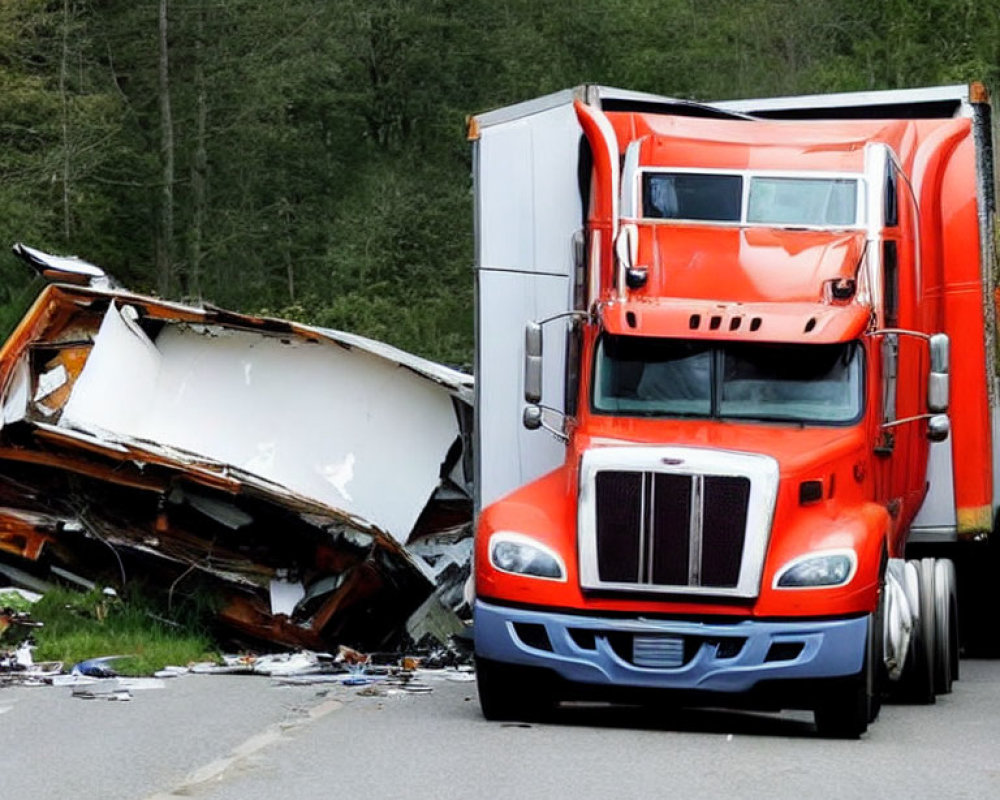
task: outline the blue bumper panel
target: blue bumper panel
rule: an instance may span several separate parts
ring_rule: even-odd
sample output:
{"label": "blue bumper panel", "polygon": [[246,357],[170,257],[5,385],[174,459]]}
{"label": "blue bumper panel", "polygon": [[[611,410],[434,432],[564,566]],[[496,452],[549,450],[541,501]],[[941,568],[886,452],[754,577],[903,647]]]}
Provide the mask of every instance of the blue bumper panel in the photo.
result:
{"label": "blue bumper panel", "polygon": [[[646,619],[623,619],[548,613],[499,606],[476,600],[475,609],[475,647],[477,656],[501,662],[551,669],[567,680],[580,683],[670,689],[745,693],[761,680],[827,678],[854,675],[861,671],[866,645],[868,617],[818,621],[747,621],[725,624]],[[631,663],[627,644],[634,637],[676,637],[684,641],[685,663],[668,667],[643,667]],[[522,626],[543,626],[548,637],[538,637],[539,628]],[[519,631],[536,634],[521,638]]]}

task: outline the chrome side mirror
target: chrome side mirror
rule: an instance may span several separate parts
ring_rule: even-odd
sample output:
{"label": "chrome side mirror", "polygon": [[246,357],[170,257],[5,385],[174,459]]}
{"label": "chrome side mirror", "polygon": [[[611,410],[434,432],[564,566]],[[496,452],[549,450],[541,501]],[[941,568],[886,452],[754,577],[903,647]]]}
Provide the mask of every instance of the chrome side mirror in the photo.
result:
{"label": "chrome side mirror", "polygon": [[944,333],[937,333],[929,336],[930,362],[930,368],[932,372],[939,372],[948,373],[950,369],[950,341],[948,335]]}
{"label": "chrome side mirror", "polygon": [[[531,430],[544,429],[563,443],[569,441],[565,430],[566,418],[561,412],[538,404],[529,404],[523,409],[522,422],[526,429]],[[544,416],[545,412],[556,414],[561,418],[560,428],[555,427],[545,421]]]}
{"label": "chrome side mirror", "polygon": [[542,427],[542,408],[538,405],[532,404],[526,406],[523,411],[522,421],[525,428],[529,430],[536,430]]}
{"label": "chrome side mirror", "polygon": [[540,403],[542,394],[542,365],[543,343],[542,328],[540,323],[531,321],[526,324],[525,333],[524,388],[524,397],[526,402],[533,404]]}
{"label": "chrome side mirror", "polygon": [[936,414],[928,419],[927,438],[932,442],[941,442],[946,440],[950,432],[950,421],[946,414]]}
{"label": "chrome side mirror", "polygon": [[927,400],[928,411],[935,414],[942,414],[948,410],[950,389],[949,369],[950,365],[950,344],[948,334],[938,333],[929,337],[930,369],[928,377]]}

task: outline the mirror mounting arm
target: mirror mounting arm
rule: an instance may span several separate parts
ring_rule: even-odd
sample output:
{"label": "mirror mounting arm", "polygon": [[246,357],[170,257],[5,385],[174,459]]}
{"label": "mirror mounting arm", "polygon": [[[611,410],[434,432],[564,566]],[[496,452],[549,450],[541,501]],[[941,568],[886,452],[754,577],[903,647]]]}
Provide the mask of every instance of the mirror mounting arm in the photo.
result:
{"label": "mirror mounting arm", "polygon": [[556,320],[567,318],[589,320],[591,315],[585,311],[568,311],[537,321],[529,321],[525,327],[524,372],[524,398],[527,403],[540,403],[542,395],[542,376],[543,338],[542,329],[543,325]]}

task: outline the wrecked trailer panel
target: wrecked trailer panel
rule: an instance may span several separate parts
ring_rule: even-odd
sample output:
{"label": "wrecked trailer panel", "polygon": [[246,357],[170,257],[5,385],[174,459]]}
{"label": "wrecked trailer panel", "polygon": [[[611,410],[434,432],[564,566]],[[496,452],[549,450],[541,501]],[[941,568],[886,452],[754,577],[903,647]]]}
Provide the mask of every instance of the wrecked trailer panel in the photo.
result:
{"label": "wrecked trailer panel", "polygon": [[40,275],[48,280],[74,284],[79,284],[104,288],[111,288],[113,284],[110,278],[100,267],[74,256],[55,256],[17,242],[13,247],[13,252]]}
{"label": "wrecked trailer panel", "polygon": [[[35,310],[43,324],[32,326],[27,366],[19,359],[11,364],[14,379],[3,393],[4,420],[13,421],[26,417],[113,443],[141,442],[176,451],[176,458],[224,463],[371,522],[404,543],[440,479],[440,467],[463,430],[452,399],[468,402],[469,377],[411,356],[409,362],[394,360],[383,350],[361,347],[364,340],[297,326],[294,333],[275,334],[251,318],[230,314],[231,326],[210,323],[211,313],[165,305],[83,289],[48,286]],[[79,309],[68,338],[66,308]],[[26,366],[31,375],[30,400],[23,388]],[[87,338],[81,338],[81,316],[91,324]],[[5,369],[13,355],[4,350]]]}
{"label": "wrecked trailer panel", "polygon": [[[173,590],[198,575],[226,589],[220,618],[251,636],[291,646],[315,648],[343,641],[366,647],[383,647],[433,591],[434,569],[403,546],[412,536],[426,536],[431,500],[468,510],[468,454],[463,452],[471,419],[471,377],[355,335],[179,304],[105,288],[49,284],[0,351],[0,498],[6,507],[0,515],[0,554],[13,554],[31,563],[37,573],[60,567],[124,581],[137,569]],[[39,250],[30,253],[45,274],[59,271]]]}
{"label": "wrecked trailer panel", "polygon": [[4,551],[24,559],[35,561],[39,558],[44,548],[52,543],[54,534],[58,533],[63,521],[52,516],[16,508],[0,507],[0,551]]}
{"label": "wrecked trailer panel", "polygon": [[[221,621],[244,632],[246,638],[320,650],[333,642],[348,641],[362,648],[377,649],[391,641],[407,618],[434,589],[416,558],[394,539],[378,529],[309,500],[230,480],[224,488],[203,480],[205,474],[183,470],[159,460],[136,463],[121,455],[118,470],[106,467],[87,472],[85,460],[65,460],[63,467],[0,460],[0,484],[9,482],[8,470],[17,472],[19,490],[29,486],[34,497],[44,497],[48,514],[7,509],[0,519],[21,520],[34,525],[35,537],[0,534],[0,553],[10,553],[30,561],[36,576],[49,578],[81,573],[102,584],[123,585],[137,578],[182,594],[195,590],[217,596]],[[301,600],[277,614],[269,613],[272,588],[290,584],[301,586]],[[232,609],[255,608],[253,617]]]}

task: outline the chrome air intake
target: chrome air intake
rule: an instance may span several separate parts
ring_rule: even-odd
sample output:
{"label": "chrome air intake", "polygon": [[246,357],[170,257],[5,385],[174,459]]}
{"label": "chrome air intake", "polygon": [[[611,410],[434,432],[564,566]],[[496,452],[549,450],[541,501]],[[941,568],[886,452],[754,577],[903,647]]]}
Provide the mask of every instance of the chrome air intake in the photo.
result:
{"label": "chrome air intake", "polygon": [[767,456],[697,448],[610,446],[587,450],[581,461],[578,521],[581,583],[585,589],[706,595],[751,598],[757,596],[777,492],[779,471],[776,460]]}

